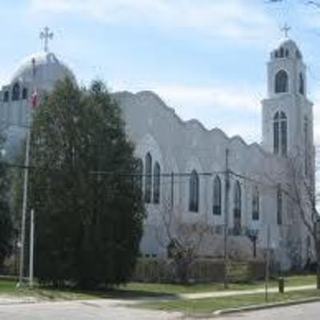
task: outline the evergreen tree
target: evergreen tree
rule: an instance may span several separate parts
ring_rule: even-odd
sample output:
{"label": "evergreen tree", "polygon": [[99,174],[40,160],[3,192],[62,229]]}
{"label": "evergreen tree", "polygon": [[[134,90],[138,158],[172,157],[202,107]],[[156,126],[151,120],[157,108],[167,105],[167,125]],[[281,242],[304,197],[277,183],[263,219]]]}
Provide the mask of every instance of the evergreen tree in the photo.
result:
{"label": "evergreen tree", "polygon": [[139,252],[139,244],[142,234],[142,227],[144,212],[140,189],[134,178],[137,162],[133,155],[133,145],[127,140],[119,106],[111,99],[102,82],[94,82],[89,90],[77,88],[69,79],[57,85],[55,91],[44,100],[35,113],[32,130],[31,175],[30,183],[31,206],[35,209],[36,221],[35,260],[35,273],[39,280],[46,284],[63,285],[67,282],[87,289],[103,284],[109,285],[122,283],[128,280],[134,269],[136,258]]}

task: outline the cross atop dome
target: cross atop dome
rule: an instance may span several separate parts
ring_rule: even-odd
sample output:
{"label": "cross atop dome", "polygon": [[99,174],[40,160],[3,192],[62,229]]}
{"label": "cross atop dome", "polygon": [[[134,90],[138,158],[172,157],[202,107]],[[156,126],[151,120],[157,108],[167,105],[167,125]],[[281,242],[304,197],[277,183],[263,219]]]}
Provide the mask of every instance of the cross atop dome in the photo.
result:
{"label": "cross atop dome", "polygon": [[283,27],[281,29],[282,32],[284,32],[285,38],[288,38],[288,34],[291,29],[290,25],[289,27],[287,23],[285,23]]}
{"label": "cross atop dome", "polygon": [[50,29],[46,26],[43,31],[40,32],[40,36],[39,34],[41,40],[43,40],[44,47],[44,51],[47,52],[48,52],[48,41],[52,39],[53,39],[54,34],[52,33],[54,32],[49,32]]}

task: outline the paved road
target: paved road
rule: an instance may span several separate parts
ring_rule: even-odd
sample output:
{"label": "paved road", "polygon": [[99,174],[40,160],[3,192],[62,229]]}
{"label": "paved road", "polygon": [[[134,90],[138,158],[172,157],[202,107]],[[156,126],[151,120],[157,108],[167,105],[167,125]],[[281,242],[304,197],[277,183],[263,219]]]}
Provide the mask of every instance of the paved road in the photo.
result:
{"label": "paved road", "polygon": [[[178,313],[169,313],[157,311],[153,311],[130,308],[124,305],[123,301],[96,300],[90,301],[82,301],[45,303],[10,305],[4,305],[0,306],[0,319],[3,320],[93,320],[165,320],[190,319]],[[214,318],[216,320],[300,320],[319,320],[320,310],[320,302],[312,303],[294,306],[278,308],[228,315],[222,317]]]}

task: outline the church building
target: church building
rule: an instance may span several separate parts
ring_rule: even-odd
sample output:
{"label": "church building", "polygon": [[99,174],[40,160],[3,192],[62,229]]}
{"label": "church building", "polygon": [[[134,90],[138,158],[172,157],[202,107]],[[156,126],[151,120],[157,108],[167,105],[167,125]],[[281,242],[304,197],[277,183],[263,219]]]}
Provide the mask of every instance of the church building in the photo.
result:
{"label": "church building", "polygon": [[[182,121],[172,108],[166,105],[156,93],[145,91],[136,93],[124,92],[112,93],[113,98],[118,102],[123,112],[128,138],[135,143],[135,153],[139,161],[140,182],[148,215],[144,224],[144,234],[140,246],[142,255],[146,257],[168,257],[171,240],[183,236],[188,244],[199,238],[198,256],[222,258],[227,240],[229,257],[236,259],[262,258],[267,248],[271,249],[273,262],[283,269],[304,266],[307,260],[312,258],[312,241],[301,216],[301,211],[291,194],[296,188],[293,170],[297,170],[314,193],[315,175],[313,133],[313,114],[312,105],[307,96],[306,68],[302,54],[295,42],[286,38],[271,54],[267,66],[267,96],[262,102],[262,141],[248,145],[240,136],[229,137],[218,127],[208,131],[198,120]],[[57,81],[68,77],[76,82],[76,78],[70,69],[45,46],[45,50],[25,58],[17,68],[8,84],[3,86],[0,92],[0,116],[2,128],[7,136],[7,149],[13,154],[17,152],[31,119],[31,103],[43,93],[52,91]],[[311,219],[311,210],[305,209],[307,219]],[[184,234],[177,234],[183,230],[182,226],[186,226]]]}

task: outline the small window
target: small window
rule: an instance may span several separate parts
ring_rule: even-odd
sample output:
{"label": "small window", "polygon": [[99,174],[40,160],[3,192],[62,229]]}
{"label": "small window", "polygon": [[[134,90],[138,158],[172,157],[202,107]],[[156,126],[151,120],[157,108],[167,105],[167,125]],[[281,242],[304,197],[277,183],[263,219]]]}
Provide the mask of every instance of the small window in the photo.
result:
{"label": "small window", "polygon": [[255,187],[253,191],[252,200],[252,220],[256,220],[255,221],[259,220],[260,212],[260,202],[259,191],[257,187]]}
{"label": "small window", "polygon": [[194,170],[193,170],[190,176],[189,185],[189,211],[194,212],[198,212],[199,208],[199,177],[196,171]]}
{"label": "small window", "polygon": [[279,55],[282,59],[284,56],[284,51],[283,47],[280,48],[280,53]]}
{"label": "small window", "polygon": [[154,168],[154,172],[153,189],[153,201],[155,204],[159,204],[160,200],[160,175],[161,171],[160,170],[160,166],[158,162],[156,162]]}
{"label": "small window", "polygon": [[239,181],[236,181],[235,184],[234,188],[233,201],[233,206],[234,226],[234,234],[236,235],[240,235],[241,231],[241,214],[242,216],[241,209],[242,205],[241,196],[241,187]]}
{"label": "small window", "polygon": [[25,100],[28,98],[28,92],[27,88],[23,88],[22,95],[22,99]]}
{"label": "small window", "polygon": [[6,90],[4,93],[3,100],[4,102],[8,102],[9,100],[9,91]]}
{"label": "small window", "polygon": [[15,83],[12,89],[12,101],[16,101],[20,99],[20,85],[17,83]]}
{"label": "small window", "polygon": [[296,50],[296,58],[301,59],[302,57],[301,52],[298,50]]}
{"label": "small window", "polygon": [[299,75],[299,93],[302,95],[306,94],[305,93],[305,89],[304,78],[301,72]]}
{"label": "small window", "polygon": [[289,50],[287,48],[285,51],[285,57],[287,57],[288,59],[289,55]]}
{"label": "small window", "polygon": [[216,215],[221,215],[221,181],[219,177],[217,175],[214,180],[213,187],[213,214]]}
{"label": "small window", "polygon": [[280,121],[281,139],[281,152],[282,156],[286,156],[287,154],[287,118],[284,112],[281,112],[280,115]]}
{"label": "small window", "polygon": [[288,75],[286,71],[282,70],[281,70],[276,74],[275,79],[275,93],[283,93],[288,92]]}

